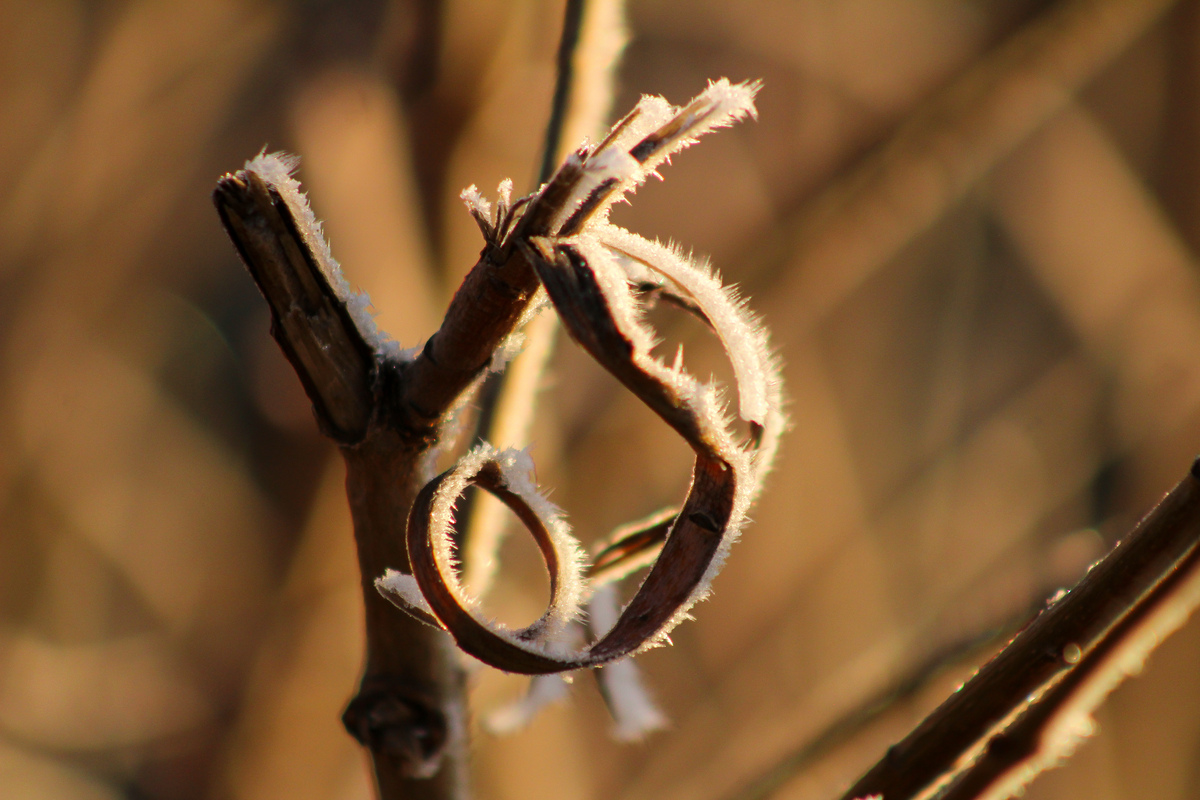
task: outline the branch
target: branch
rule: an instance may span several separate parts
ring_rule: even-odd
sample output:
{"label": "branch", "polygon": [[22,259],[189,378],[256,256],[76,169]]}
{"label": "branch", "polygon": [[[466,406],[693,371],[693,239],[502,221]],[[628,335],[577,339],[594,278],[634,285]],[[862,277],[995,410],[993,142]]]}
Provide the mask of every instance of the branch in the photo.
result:
{"label": "branch", "polygon": [[1188,474],[1073,590],[1056,600],[1000,653],[926,719],[841,797],[845,800],[881,795],[891,800],[904,800],[947,785],[945,798],[1006,797],[1037,774],[1069,755],[1080,738],[1090,733],[1088,714],[1126,677],[1165,636],[1180,626],[1199,602],[1200,559],[1200,459]]}
{"label": "branch", "polygon": [[401,427],[402,417],[385,412],[394,380],[408,365],[396,355],[384,356],[372,320],[362,312],[365,298],[351,294],[295,181],[288,174],[290,162],[262,155],[243,170],[220,179],[213,196],[222,222],[271,308],[273,334],[302,381],[323,431],[342,446],[366,610],[367,661],[360,691],[347,710],[344,720],[353,735],[371,749],[382,798],[448,798],[466,796],[466,756],[463,679],[456,651],[444,635],[398,615],[374,590],[372,579],[389,566],[407,563],[403,545],[403,520],[421,482],[419,465],[424,448],[423,432]]}
{"label": "branch", "polygon": [[[374,579],[390,568],[411,570],[404,546],[404,523],[418,491],[430,476],[423,473],[428,452],[441,442],[447,421],[526,313],[540,284],[521,249],[488,246],[453,298],[442,325],[415,359],[381,337],[369,313],[367,297],[351,292],[296,181],[289,176],[295,161],[262,155],[243,170],[221,178],[213,196],[223,223],[271,309],[273,334],[303,383],[323,432],[339,443],[347,466],[347,487],[353,519],[366,616],[367,660],[360,689],[343,716],[348,731],[371,750],[381,798],[447,798],[467,795],[466,699],[459,653],[445,634],[400,614],[375,590]],[[569,65],[579,37],[580,0],[571,0],[559,60]],[[531,207],[520,221],[521,230],[532,236],[547,231],[551,218]],[[559,107],[550,130],[560,130],[565,116]],[[619,3],[606,3],[606,8],[619,15]],[[560,76],[560,85],[569,85],[571,75]],[[603,69],[610,72],[616,52]]]}
{"label": "branch", "polygon": [[286,183],[269,185],[263,176],[249,170],[221,179],[213,196],[219,215],[272,312],[272,333],[305,386],[323,432],[343,444],[355,444],[365,436],[372,412],[371,387],[374,366],[372,352],[329,279],[339,271],[325,247],[312,244],[322,236],[303,207],[297,208],[294,188]]}
{"label": "branch", "polygon": [[[372,751],[381,797],[455,797],[466,793],[466,729],[462,671],[450,638],[397,612],[374,588],[374,579],[390,569],[410,571],[403,526],[417,493],[429,477],[423,470],[426,454],[439,442],[448,417],[489,364],[494,351],[511,335],[527,310],[540,283],[520,248],[489,245],[452,299],[442,325],[414,360],[382,341],[367,310],[367,298],[351,292],[296,181],[288,174],[294,163],[274,156],[260,156],[240,171],[220,179],[213,198],[225,227],[271,308],[273,332],[311,398],[321,429],[342,446],[366,612],[367,662],[360,690],[343,717],[349,732]],[[546,193],[528,208],[518,224],[524,236],[546,232],[562,199]]]}

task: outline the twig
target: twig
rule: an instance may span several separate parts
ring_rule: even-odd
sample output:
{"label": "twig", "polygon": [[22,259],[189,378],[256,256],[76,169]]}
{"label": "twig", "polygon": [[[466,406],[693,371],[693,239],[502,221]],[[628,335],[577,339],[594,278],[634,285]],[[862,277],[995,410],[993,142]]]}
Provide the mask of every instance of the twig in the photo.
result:
{"label": "twig", "polygon": [[427,428],[403,428],[403,416],[385,411],[399,364],[377,360],[337,285],[338,271],[303,200],[288,183],[268,182],[258,171],[245,170],[221,179],[213,196],[223,222],[272,311],[272,332],[307,389],[321,429],[340,443],[347,466],[347,479],[366,608],[367,662],[360,692],[347,709],[346,722],[352,733],[372,750],[381,798],[452,798],[466,796],[466,754],[463,681],[456,651],[444,635],[399,615],[375,592],[372,580],[387,567],[406,563],[403,541],[403,520],[420,484],[420,464]]}
{"label": "twig", "polygon": [[350,300],[309,208],[279,163],[277,180],[269,183],[253,168],[222,177],[213,196],[221,218],[272,311],[272,331],[307,390],[322,429],[340,444],[347,467],[347,488],[354,524],[366,614],[367,662],[359,691],[343,717],[349,731],[372,751],[381,798],[465,796],[467,747],[463,679],[457,652],[446,635],[401,615],[375,591],[373,580],[390,568],[409,569],[404,543],[404,523],[415,496],[427,477],[422,471],[426,453],[437,444],[448,413],[485,369],[498,345],[513,331],[538,287],[537,277],[518,249],[501,255],[489,248],[470,272],[452,300],[442,325],[413,362],[381,356],[366,340],[363,320],[354,319],[346,306]]}
{"label": "twig", "polygon": [[[1017,767],[1037,767],[1019,775],[1020,785],[1067,753],[1079,737],[1087,733],[1077,725],[1131,669],[1130,657],[1140,662],[1166,634],[1177,628],[1196,605],[1194,573],[1200,554],[1200,460],[1174,490],[1072,590],[1051,605],[965,685],[938,708],[841,797],[846,800],[881,794],[890,800],[915,797],[955,781],[948,794],[957,800],[977,797],[1001,777],[1013,778]],[[1184,583],[1192,590],[1183,603],[1171,603]]]}
{"label": "twig", "polygon": [[579,43],[584,14],[585,0],[567,0],[562,33],[557,58],[556,82],[551,113],[544,142],[542,163],[539,170],[538,183],[542,184],[549,180],[559,162],[559,154],[567,115],[570,104],[573,85],[575,51]]}
{"label": "twig", "polygon": [[[366,616],[367,658],[360,689],[343,716],[348,731],[371,750],[381,798],[455,798],[467,795],[466,706],[460,656],[447,635],[400,614],[375,590],[374,580],[390,568],[411,570],[404,546],[404,524],[417,493],[426,480],[427,453],[442,442],[448,419],[527,311],[539,284],[522,248],[487,247],[454,296],[442,324],[414,360],[387,347],[364,312],[365,299],[352,295],[327,247],[318,223],[288,172],[292,164],[276,157],[259,157],[244,170],[221,179],[213,196],[223,223],[272,310],[272,331],[311,398],[321,430],[339,443],[347,466],[347,489],[353,518]],[[560,57],[569,67],[584,3],[571,0]],[[532,236],[547,230],[546,215],[530,207],[517,224]],[[565,112],[557,108],[550,139],[560,138]],[[566,90],[558,92],[557,104],[567,103]],[[559,83],[570,86],[569,73]]]}
{"label": "twig", "polygon": [[[705,596],[769,469],[783,424],[780,381],[766,335],[734,293],[676,249],[644,239],[606,221],[611,204],[644,181],[674,153],[695,142],[699,136],[754,114],[755,83],[735,84],[721,78],[684,106],[675,108],[661,98],[645,97],[598,145],[579,148],[528,202],[514,224],[506,185],[494,210],[473,187],[463,195],[494,253],[525,252],[573,339],[691,445],[696,457],[692,483],[657,562],[610,629],[580,651],[562,641],[590,591],[582,577],[580,548],[556,508],[540,495],[530,479],[533,464],[521,453],[480,445],[422,489],[410,514],[406,538],[412,574],[389,571],[376,583],[400,608],[447,628],[463,650],[496,668],[536,675],[604,665],[654,646]],[[476,601],[465,592],[453,562],[451,532],[452,506],[471,483],[497,495],[517,513],[540,546],[551,580],[551,604],[541,619],[519,631],[500,626],[478,613]],[[712,323],[735,370],[739,415],[752,431],[747,441],[737,440],[711,385],[699,383],[683,366],[681,352],[670,367],[651,353],[654,337],[635,312],[628,267],[617,261],[617,252],[643,265],[699,304]]]}
{"label": "twig", "polygon": [[1072,753],[1079,739],[1090,734],[1094,726],[1089,715],[1122,680],[1140,670],[1148,654],[1167,636],[1179,628],[1200,602],[1200,548],[1194,545],[1200,534],[1197,518],[1200,507],[1200,492],[1196,478],[1200,476],[1200,463],[1196,463],[1192,473],[1162,505],[1174,505],[1162,511],[1162,526],[1175,525],[1190,531],[1193,545],[1156,585],[1139,598],[1124,618],[1090,649],[1071,653],[1078,663],[1064,679],[1031,704],[1015,722],[991,739],[982,758],[959,776],[941,797],[945,800],[968,800],[979,797],[998,798],[1011,796],[1043,770],[1056,766]]}
{"label": "twig", "polygon": [[342,444],[356,444],[366,435],[372,411],[371,385],[374,368],[372,349],[364,340],[342,302],[330,288],[327,277],[335,272],[323,249],[311,247],[312,231],[303,231],[304,215],[299,215],[255,173],[244,173],[241,179],[221,181],[214,196],[221,219],[272,310],[273,335],[296,370],[313,404],[322,431]]}

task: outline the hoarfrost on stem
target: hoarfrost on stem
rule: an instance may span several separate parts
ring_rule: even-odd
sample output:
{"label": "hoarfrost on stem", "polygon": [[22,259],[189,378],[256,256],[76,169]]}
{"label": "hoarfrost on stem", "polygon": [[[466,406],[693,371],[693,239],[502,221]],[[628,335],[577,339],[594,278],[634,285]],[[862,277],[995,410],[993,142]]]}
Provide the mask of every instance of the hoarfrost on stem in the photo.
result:
{"label": "hoarfrost on stem", "polygon": [[[501,670],[541,675],[609,664],[601,680],[623,736],[632,738],[663,723],[626,657],[665,642],[670,631],[707,592],[768,472],[784,422],[779,371],[764,328],[707,264],[698,263],[679,247],[649,241],[609,222],[610,207],[636,189],[673,154],[694,143],[700,135],[756,114],[753,102],[759,83],[733,84],[722,78],[681,108],[647,95],[599,143],[580,146],[537,193],[514,201],[510,180],[501,184],[494,205],[472,185],[461,196],[496,258],[516,253],[529,261],[570,336],[689,443],[696,455],[692,486],[680,508],[624,528],[600,549],[595,566],[584,570],[580,548],[560,512],[534,488],[527,454],[479,445],[423,489],[410,514],[407,537],[412,576],[390,572],[376,582],[381,592],[409,613],[449,631],[463,651]],[[462,586],[455,561],[451,519],[455,502],[472,483],[498,496],[520,517],[539,545],[551,577],[551,603],[542,619],[517,631],[486,618]],[[644,320],[644,299],[632,290],[633,283],[648,285],[691,309],[712,328],[732,363],[737,393],[737,414],[749,427],[749,437],[737,437],[717,386],[698,380],[686,371],[681,351],[669,365],[652,353],[659,339]],[[630,602],[621,610],[611,583],[662,552]],[[559,695],[561,681],[535,688],[528,699],[534,706]],[[586,644],[578,620],[590,599],[592,641]],[[512,719],[524,718],[527,711],[514,709]]]}

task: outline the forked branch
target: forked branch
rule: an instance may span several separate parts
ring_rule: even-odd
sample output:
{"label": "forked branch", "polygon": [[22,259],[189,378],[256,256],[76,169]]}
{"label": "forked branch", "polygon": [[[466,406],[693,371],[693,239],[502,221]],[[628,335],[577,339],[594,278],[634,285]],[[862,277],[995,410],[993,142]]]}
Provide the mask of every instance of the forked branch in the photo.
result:
{"label": "forked branch", "polygon": [[[371,749],[383,796],[456,796],[465,784],[462,673],[445,629],[461,649],[502,670],[539,674],[600,666],[659,644],[708,589],[760,488],[783,426],[778,375],[762,329],[715,275],[674,249],[642,239],[607,222],[608,208],[698,136],[752,113],[755,87],[720,80],[682,109],[648,96],[600,143],[578,148],[537,193],[514,201],[507,181],[494,208],[472,188],[462,194],[485,236],[485,250],[452,300],[442,325],[419,353],[403,351],[375,328],[365,297],[350,291],[284,158],[262,155],[219,182],[215,197],[222,219],[272,309],[272,329],[313,400],[321,426],[342,446],[367,609],[368,660],[360,692],[344,715],[348,730]],[[430,452],[445,444],[449,420],[533,309],[543,285],[572,337],[689,442],[697,457],[691,490],[668,526],[657,519],[606,547],[603,568],[584,579],[581,551],[558,512],[534,488],[525,456],[480,445],[439,478],[426,473]],[[528,628],[513,632],[483,618],[460,584],[450,531],[453,506],[469,482],[494,493],[513,509],[536,538],[551,574],[553,600],[546,616]],[[737,383],[738,413],[751,432],[743,441],[733,433],[716,389],[684,371],[681,352],[670,366],[653,354],[654,337],[641,320],[635,285],[647,285],[697,311],[710,323],[731,358]],[[660,557],[629,605],[585,649],[573,652],[581,606],[603,584],[622,577],[661,546]],[[372,589],[376,587],[411,616],[399,615]]]}

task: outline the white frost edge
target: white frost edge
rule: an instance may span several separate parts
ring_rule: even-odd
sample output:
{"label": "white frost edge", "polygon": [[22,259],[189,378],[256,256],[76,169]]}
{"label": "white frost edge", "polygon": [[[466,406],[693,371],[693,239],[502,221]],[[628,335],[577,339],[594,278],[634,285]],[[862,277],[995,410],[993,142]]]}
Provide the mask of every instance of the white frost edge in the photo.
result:
{"label": "white frost edge", "polygon": [[[433,554],[440,573],[447,578],[446,585],[456,600],[481,625],[500,638],[531,652],[558,659],[563,657],[560,639],[571,622],[579,618],[584,590],[583,567],[583,550],[567,524],[560,509],[539,493],[532,479],[533,463],[527,451],[511,449],[499,451],[486,442],[475,447],[461,458],[436,493],[432,506],[430,528],[433,539]],[[499,465],[504,485],[525,502],[545,526],[558,555],[558,596],[540,619],[522,631],[519,639],[517,633],[501,623],[480,616],[478,600],[467,595],[459,577],[449,532],[452,522],[453,504],[464,492],[469,482],[489,460]]]}
{"label": "white frost edge", "polygon": [[736,377],[739,397],[739,413],[742,418],[766,426],[769,420],[769,393],[772,383],[779,384],[771,364],[769,343],[764,328],[751,315],[744,300],[739,299],[732,288],[724,286],[706,261],[697,261],[677,247],[646,239],[616,225],[606,224],[595,229],[594,234],[602,244],[637,261],[670,280],[694,300],[707,316],[726,350]]}
{"label": "white frost edge", "polygon": [[375,586],[385,597],[398,599],[420,612],[433,616],[433,611],[421,591],[414,576],[388,568],[383,575],[375,580]]}
{"label": "white frost edge", "polygon": [[781,435],[788,426],[783,407],[782,375],[779,360],[771,345],[767,328],[749,309],[747,301],[739,297],[735,288],[723,285],[707,260],[699,261],[686,254],[677,246],[649,240],[616,225],[605,223],[594,228],[593,233],[603,245],[657,273],[688,295],[707,316],[717,335],[734,370],[740,418],[761,425],[763,432],[761,440],[753,455],[754,466],[755,498],[761,490],[763,479],[771,468]]}
{"label": "white frost edge", "polygon": [[706,89],[678,111],[676,116],[685,113],[689,115],[668,145],[663,148],[652,158],[642,164],[643,178],[655,173],[657,167],[674,154],[696,142],[698,137],[722,127],[728,127],[747,117],[757,119],[757,110],[754,103],[755,96],[761,88],[761,81],[755,81],[732,84],[726,77],[710,82]]}
{"label": "white frost edge", "polygon": [[333,256],[326,240],[321,223],[316,217],[299,183],[292,175],[299,165],[299,157],[281,152],[267,153],[265,148],[256,157],[246,162],[243,169],[257,174],[278,192],[298,214],[298,229],[306,244],[317,257],[318,264],[339,300],[343,303],[363,338],[379,357],[392,361],[406,362],[414,359],[418,350],[403,348],[376,325],[370,300],[366,292],[355,292],[346,280],[339,263]]}
{"label": "white frost edge", "polygon": [[669,632],[688,617],[691,608],[711,594],[711,583],[724,565],[733,542],[739,537],[751,503],[757,495],[759,470],[753,455],[739,446],[730,432],[730,422],[719,392],[713,385],[699,381],[684,370],[679,362],[669,367],[650,352],[655,344],[653,332],[641,322],[640,313],[616,255],[592,236],[585,235],[552,240],[556,246],[573,246],[591,267],[598,285],[604,293],[611,314],[620,331],[633,343],[632,359],[635,367],[664,385],[676,396],[678,403],[689,408],[698,420],[701,438],[739,474],[748,477],[736,485],[733,507],[721,541],[706,571],[689,597],[663,626],[659,634],[634,651],[633,655],[667,643]]}
{"label": "white frost edge", "polygon": [[[682,108],[674,108],[664,98],[644,96],[637,106],[643,112],[606,147],[592,155],[587,166],[595,162],[598,169],[617,176],[620,181],[608,198],[596,208],[595,219],[606,222],[613,205],[642,184],[651,174],[659,177],[656,169],[674,154],[696,142],[699,137],[718,128],[729,126],[746,117],[758,118],[754,98],[762,84],[758,81],[733,84],[725,77],[708,83],[707,88]],[[686,112],[687,116],[678,129],[653,157],[640,164],[630,157],[632,165],[607,153],[618,146],[625,155],[642,140]]]}
{"label": "white frost edge", "polygon": [[642,95],[635,107],[626,118],[633,117],[630,121],[611,141],[608,146],[626,152],[652,132],[660,128],[674,116],[678,109],[663,97],[654,95]]}

